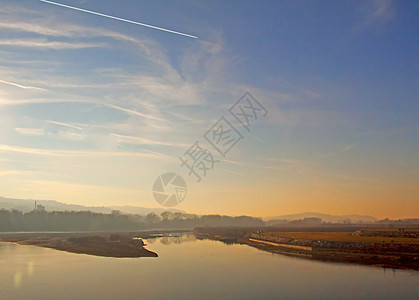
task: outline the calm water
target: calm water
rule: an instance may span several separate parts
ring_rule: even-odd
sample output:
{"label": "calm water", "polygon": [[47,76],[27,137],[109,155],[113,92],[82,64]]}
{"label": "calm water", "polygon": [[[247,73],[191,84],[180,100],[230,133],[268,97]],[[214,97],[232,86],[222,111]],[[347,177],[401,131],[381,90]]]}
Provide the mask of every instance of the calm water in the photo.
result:
{"label": "calm water", "polygon": [[147,248],[158,253],[158,258],[119,259],[98,257],[64,252],[32,246],[24,246],[0,242],[0,299],[164,299],[338,299],[419,299],[419,272],[385,269],[352,265],[325,263],[271,254],[243,245],[226,245],[220,242],[195,240],[193,236],[184,236],[180,238],[170,237],[147,240]]}

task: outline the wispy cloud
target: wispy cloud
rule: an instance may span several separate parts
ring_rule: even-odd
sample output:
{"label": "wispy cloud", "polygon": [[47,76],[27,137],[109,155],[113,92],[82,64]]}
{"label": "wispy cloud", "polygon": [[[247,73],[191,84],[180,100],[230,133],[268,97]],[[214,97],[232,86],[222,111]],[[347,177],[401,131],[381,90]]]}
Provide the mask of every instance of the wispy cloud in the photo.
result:
{"label": "wispy cloud", "polygon": [[30,86],[28,86],[16,83],[3,80],[0,80],[0,83],[9,85],[23,89],[27,89],[43,91],[49,91],[47,90],[42,88]]}
{"label": "wispy cloud", "polygon": [[141,145],[157,145],[175,147],[180,147],[184,148],[189,146],[191,145],[175,142],[164,142],[145,138],[141,137],[122,135],[114,133],[111,133],[111,136],[116,137],[120,143],[138,144]]}
{"label": "wispy cloud", "polygon": [[16,170],[9,170],[7,171],[2,171],[0,172],[0,176],[16,175],[20,175],[26,172],[22,171]]}
{"label": "wispy cloud", "polygon": [[[58,38],[64,38],[76,40],[82,38],[94,38],[103,37],[135,44],[136,50],[150,57],[154,57],[157,52],[153,50],[157,45],[157,43],[149,39],[133,37],[119,32],[91,26],[84,26],[66,22],[65,20],[59,19],[55,16],[48,14],[44,11],[38,11],[28,10],[19,6],[9,5],[1,8],[5,9],[0,12],[0,28],[9,31],[13,31],[18,34],[32,33],[41,37]],[[57,47],[62,47],[65,45],[50,45]],[[89,46],[78,43],[79,48],[82,46]],[[101,44],[93,44],[97,46],[104,46]]]}
{"label": "wispy cloud", "polygon": [[393,0],[372,0],[372,7],[370,16],[367,18],[366,23],[369,23],[374,22],[378,20],[382,20],[387,21],[393,16],[394,10],[393,4]]}
{"label": "wispy cloud", "polygon": [[26,135],[28,135],[39,136],[44,135],[44,130],[39,128],[15,128],[16,132]]}
{"label": "wispy cloud", "polygon": [[393,0],[371,0],[362,2],[361,3],[364,9],[363,15],[363,19],[353,27],[351,31],[354,34],[364,30],[375,24],[384,24],[390,20],[391,20],[394,14],[394,7]]}
{"label": "wispy cloud", "polygon": [[284,171],[295,171],[299,174],[303,174],[306,175],[312,172],[318,166],[316,162],[311,161],[307,160],[295,159],[277,158],[273,157],[269,158],[261,158],[260,161],[270,162],[269,166],[265,164],[260,164],[256,166],[267,170]]}
{"label": "wispy cloud", "polygon": [[5,97],[0,96],[0,105],[5,105],[15,106],[31,104],[39,104],[60,103],[90,103],[95,104],[98,102],[89,101],[82,99],[76,99],[54,98],[41,98],[37,97],[27,98],[18,98],[16,99]]}
{"label": "wispy cloud", "polygon": [[133,84],[138,88],[142,90],[145,95],[157,99],[161,102],[164,101],[170,104],[193,105],[199,104],[203,102],[197,87],[193,82],[183,79],[176,71],[172,71],[161,76],[139,75],[131,79]]}
{"label": "wispy cloud", "polygon": [[166,158],[168,156],[158,153],[154,153],[124,152],[111,152],[89,151],[65,150],[58,150],[42,149],[30,148],[0,144],[0,151],[9,152],[15,152],[24,154],[37,155],[47,156],[70,157],[83,157],[98,156],[113,157],[117,156],[128,157],[142,157],[158,159]]}
{"label": "wispy cloud", "polygon": [[196,39],[198,37],[184,33],[155,26],[147,24],[129,20],[117,17],[104,14],[88,10],[62,4],[50,1],[43,0],[39,0],[42,2],[62,7],[87,13],[95,15],[112,19],[129,23],[145,27],[162,31],[174,34]]}
{"label": "wispy cloud", "polygon": [[137,111],[119,106],[111,104],[104,104],[105,106],[121,111],[125,112],[129,114],[152,120],[163,121],[163,120],[155,116],[149,114],[145,114]]}
{"label": "wispy cloud", "polygon": [[224,173],[232,174],[236,176],[240,176],[243,177],[247,176],[247,178],[250,174],[242,172],[238,172],[230,170],[223,168],[218,168],[217,171],[226,172]]}
{"label": "wispy cloud", "polygon": [[45,122],[52,124],[58,125],[60,126],[67,127],[79,130],[83,130],[83,128],[78,126],[66,123],[60,122],[49,120],[45,120]]}
{"label": "wispy cloud", "polygon": [[97,43],[71,42],[49,41],[46,39],[0,39],[0,45],[6,46],[17,47],[33,48],[44,49],[54,49],[56,50],[73,49],[94,48],[99,47],[103,47],[105,44]]}
{"label": "wispy cloud", "polygon": [[229,164],[238,165],[243,166],[248,164],[242,162],[225,159],[220,160],[223,162],[225,162]]}
{"label": "wispy cloud", "polygon": [[354,144],[350,144],[331,152],[323,154],[318,157],[321,159],[323,159],[347,152],[355,148],[356,145]]}
{"label": "wispy cloud", "polygon": [[[120,72],[114,72],[107,74],[98,74],[102,76],[113,76],[112,84],[102,85],[103,88],[113,88],[135,89],[139,97],[149,100],[160,105],[201,105],[207,103],[207,94],[211,94],[219,89],[229,92],[229,88],[220,76],[222,68],[227,68],[227,62],[223,57],[223,42],[219,35],[214,37],[214,41],[198,41],[192,50],[187,50],[181,59],[181,66],[174,67],[172,59],[167,54],[164,48],[157,42],[149,39],[139,38],[100,28],[90,27],[67,23],[63,20],[58,21],[55,16],[47,15],[44,11],[35,12],[9,6],[4,9],[9,10],[14,14],[5,14],[0,23],[0,28],[23,35],[21,39],[0,39],[0,45],[62,50],[69,49],[78,49],[110,46],[114,47],[115,43],[110,43],[102,38],[100,43],[96,42],[98,37],[107,37],[135,44],[135,55],[139,55],[144,60],[154,64],[153,71],[127,75]],[[86,86],[86,82],[71,82],[74,77],[57,80],[55,74],[49,78],[46,86],[78,89],[82,86]],[[162,121],[161,118],[111,102],[112,108],[145,118]],[[38,34],[39,38],[27,39],[25,33]],[[24,18],[29,14],[35,15],[37,18]],[[99,87],[95,82],[91,87]],[[204,68],[196,68],[197,64]],[[129,51],[129,46],[123,51]]]}

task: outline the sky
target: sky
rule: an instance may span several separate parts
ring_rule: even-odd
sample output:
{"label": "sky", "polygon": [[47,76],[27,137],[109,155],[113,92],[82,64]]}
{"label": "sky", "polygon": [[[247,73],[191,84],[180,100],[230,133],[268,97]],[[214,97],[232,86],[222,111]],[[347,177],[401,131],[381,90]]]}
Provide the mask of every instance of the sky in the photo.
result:
{"label": "sky", "polygon": [[[265,217],[309,211],[343,215],[352,213],[394,218],[419,217],[419,139],[418,134],[419,58],[419,1],[264,1],[56,0],[62,4],[168,29],[198,37],[193,38],[65,8],[35,0],[0,0],[0,196],[25,199],[48,199],[91,206],[126,205],[150,207],[161,207],[153,198],[152,185],[161,174],[172,172],[180,175],[187,184],[187,197],[175,208],[198,214],[214,213]],[[214,135],[218,122],[223,116],[239,139],[226,151],[219,152],[208,142]],[[245,125],[228,110],[241,99],[237,108],[247,101],[245,95],[251,95],[259,105]],[[200,176],[201,182],[180,159],[192,158],[197,149],[204,149],[207,171],[190,167]]]}

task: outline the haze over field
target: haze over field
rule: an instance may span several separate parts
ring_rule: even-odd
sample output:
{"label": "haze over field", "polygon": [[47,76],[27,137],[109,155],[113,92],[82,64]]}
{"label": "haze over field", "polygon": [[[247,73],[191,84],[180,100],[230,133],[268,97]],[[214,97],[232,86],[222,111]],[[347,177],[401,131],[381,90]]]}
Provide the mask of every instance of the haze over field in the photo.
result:
{"label": "haze over field", "polygon": [[[88,211],[97,213],[108,214],[114,213],[117,211],[122,214],[128,214],[145,215],[152,213],[159,215],[166,211],[188,215],[188,212],[172,208],[151,208],[131,206],[88,206],[69,204],[60,202],[53,200],[41,200],[13,199],[0,197],[0,208],[5,209],[10,211],[15,210],[25,213],[32,212],[34,211],[35,200],[37,205],[42,205],[47,212],[52,212],[75,211],[73,212]],[[279,220],[280,221],[289,220],[287,221],[300,220],[306,218],[320,218],[323,222],[341,223],[348,220],[354,223],[360,221],[368,223],[378,221],[378,219],[372,216],[352,215],[344,215],[338,216],[313,212],[307,212],[295,214],[278,216],[267,218],[263,218],[264,220],[274,224]]]}
{"label": "haze over field", "polygon": [[9,210],[18,210],[24,212],[30,212],[34,210],[35,200],[38,205],[44,206],[46,211],[88,211],[100,213],[109,214],[113,212],[111,211],[117,210],[125,214],[136,214],[145,215],[151,212],[159,214],[167,210],[174,212],[179,212],[184,213],[184,211],[173,208],[168,209],[162,207],[152,208],[133,206],[91,206],[77,205],[59,202],[54,200],[39,200],[19,199],[15,199],[0,197],[0,207]]}
{"label": "haze over field", "polygon": [[[194,39],[104,18],[32,0],[0,0],[0,192],[3,197],[25,199],[49,199],[86,206],[127,206],[161,208],[154,200],[151,191],[154,180],[164,172],[179,173],[188,183],[187,197],[176,209],[199,214],[223,214],[267,217],[311,211],[335,215],[357,214],[392,219],[418,217],[419,207],[418,113],[419,77],[418,1],[325,1],[309,3],[298,1],[138,1],[61,0],[65,4],[187,33],[199,37]],[[215,151],[213,156],[219,161],[198,184],[178,159],[198,140],[210,149],[202,136],[222,116],[229,116],[228,110],[248,90],[267,110],[267,116],[252,123],[250,132],[234,123],[244,138],[224,157]]]}

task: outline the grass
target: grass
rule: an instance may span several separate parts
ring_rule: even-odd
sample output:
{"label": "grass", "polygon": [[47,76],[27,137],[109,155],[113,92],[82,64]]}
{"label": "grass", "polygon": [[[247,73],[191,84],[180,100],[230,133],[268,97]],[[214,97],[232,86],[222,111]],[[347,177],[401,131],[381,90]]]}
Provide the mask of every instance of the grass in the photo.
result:
{"label": "grass", "polygon": [[384,239],[384,242],[389,243],[393,240],[394,243],[398,243],[419,244],[419,238],[391,237],[376,237],[358,236],[354,236],[350,233],[344,232],[267,232],[262,234],[268,236],[284,237],[288,237],[304,239],[321,240],[333,241],[356,242],[381,243]]}
{"label": "grass", "polygon": [[[375,231],[392,232],[397,232],[400,230],[396,228],[377,228],[373,229],[368,229],[364,231]],[[404,232],[419,232],[419,228],[406,228],[405,227]]]}

